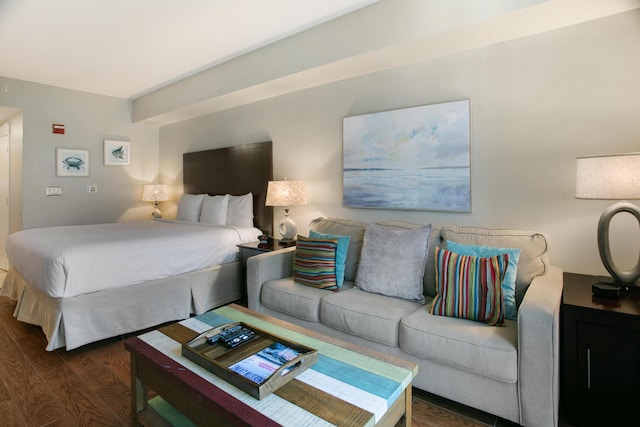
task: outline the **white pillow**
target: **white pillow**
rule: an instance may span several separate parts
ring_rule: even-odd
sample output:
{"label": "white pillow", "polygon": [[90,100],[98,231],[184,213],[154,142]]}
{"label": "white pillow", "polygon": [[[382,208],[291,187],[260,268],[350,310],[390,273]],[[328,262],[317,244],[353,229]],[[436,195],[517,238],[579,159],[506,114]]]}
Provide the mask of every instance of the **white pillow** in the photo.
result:
{"label": "white pillow", "polygon": [[231,226],[246,227],[253,227],[253,196],[251,192],[241,196],[237,196],[229,195],[229,198],[226,224]]}
{"label": "white pillow", "polygon": [[210,196],[206,195],[202,204],[202,210],[200,216],[200,222],[218,225],[226,225],[229,196],[227,195],[222,195]]}
{"label": "white pillow", "polygon": [[178,206],[177,214],[176,219],[181,220],[195,222],[199,221],[201,209],[205,194],[200,194],[196,195],[190,194],[183,194],[180,199]]}

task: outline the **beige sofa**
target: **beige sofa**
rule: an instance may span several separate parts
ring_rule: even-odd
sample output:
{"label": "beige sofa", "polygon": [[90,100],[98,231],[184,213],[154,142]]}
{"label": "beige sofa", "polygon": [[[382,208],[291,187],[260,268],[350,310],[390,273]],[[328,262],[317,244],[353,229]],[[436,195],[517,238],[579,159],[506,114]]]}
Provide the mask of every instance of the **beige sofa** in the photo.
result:
{"label": "beige sofa", "polygon": [[[429,239],[423,286],[426,304],[364,291],[359,287],[354,286],[366,227],[364,222],[332,218],[320,218],[310,223],[310,229],[321,233],[350,236],[345,272],[345,283],[339,291],[320,289],[295,283],[292,276],[295,247],[249,258],[247,264],[247,287],[249,308],[367,347],[418,363],[419,371],[413,383],[415,387],[527,426],[556,426],[558,422],[559,382],[559,323],[562,288],[562,271],[549,263],[547,237],[539,233],[515,230],[504,230],[451,226],[433,226]],[[516,282],[517,320],[506,320],[505,327],[492,326],[476,321],[430,314],[431,301],[436,293],[434,252],[436,246],[443,246],[445,240],[467,244],[520,249]],[[413,228],[412,224],[387,222],[384,227]]]}

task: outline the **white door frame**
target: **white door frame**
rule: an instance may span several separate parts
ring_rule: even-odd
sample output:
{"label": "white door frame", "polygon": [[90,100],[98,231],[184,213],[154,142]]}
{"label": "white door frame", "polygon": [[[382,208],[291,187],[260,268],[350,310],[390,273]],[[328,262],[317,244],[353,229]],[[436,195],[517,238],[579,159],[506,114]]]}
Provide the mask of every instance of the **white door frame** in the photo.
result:
{"label": "white door frame", "polygon": [[10,164],[10,140],[11,130],[10,121],[0,126],[0,173],[2,174],[0,177],[0,200],[0,269],[4,270],[8,270],[8,262],[5,250],[6,239],[10,232],[10,191],[11,189],[10,174],[11,169]]}

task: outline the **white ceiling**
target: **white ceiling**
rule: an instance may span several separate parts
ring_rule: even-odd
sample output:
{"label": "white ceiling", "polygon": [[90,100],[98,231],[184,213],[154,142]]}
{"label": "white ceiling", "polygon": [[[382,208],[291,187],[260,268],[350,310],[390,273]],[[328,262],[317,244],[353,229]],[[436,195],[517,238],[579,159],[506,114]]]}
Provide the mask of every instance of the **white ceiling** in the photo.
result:
{"label": "white ceiling", "polygon": [[123,98],[133,98],[242,54],[376,2],[377,0],[82,0],[0,0],[0,76]]}
{"label": "white ceiling", "polygon": [[[133,99],[240,55],[374,3],[379,0],[0,0],[0,76],[122,98]],[[426,33],[414,40],[410,38],[391,47],[378,49],[332,65],[332,74],[325,66],[311,71],[315,85],[376,70],[371,64],[384,68],[462,51],[558,28],[640,7],[640,0],[486,0],[478,3],[474,0],[447,2],[443,0],[412,0],[425,8],[413,26],[428,27],[422,20],[430,20],[435,34]],[[191,116],[216,111],[205,104],[202,111],[177,112]],[[387,0],[379,5],[389,8],[398,7],[405,0]]]}

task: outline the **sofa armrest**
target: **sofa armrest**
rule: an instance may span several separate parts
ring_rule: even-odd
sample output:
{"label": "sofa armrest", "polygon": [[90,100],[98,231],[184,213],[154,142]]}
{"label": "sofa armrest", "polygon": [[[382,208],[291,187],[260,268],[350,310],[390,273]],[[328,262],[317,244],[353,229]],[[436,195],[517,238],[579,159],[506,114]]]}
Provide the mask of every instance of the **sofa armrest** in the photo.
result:
{"label": "sofa armrest", "polygon": [[558,426],[558,416],[560,371],[560,313],[563,285],[562,269],[550,265],[548,270],[544,275],[534,278],[527,291],[518,312],[518,381],[521,419],[520,424],[527,426]]}
{"label": "sofa armrest", "polygon": [[289,277],[293,275],[293,263],[295,246],[284,249],[253,256],[247,259],[246,269],[247,277],[247,296],[249,308],[259,312],[261,307],[260,301],[261,289],[262,285],[266,282],[272,280]]}

